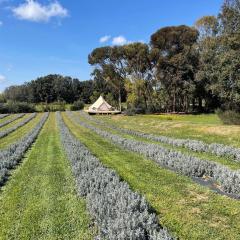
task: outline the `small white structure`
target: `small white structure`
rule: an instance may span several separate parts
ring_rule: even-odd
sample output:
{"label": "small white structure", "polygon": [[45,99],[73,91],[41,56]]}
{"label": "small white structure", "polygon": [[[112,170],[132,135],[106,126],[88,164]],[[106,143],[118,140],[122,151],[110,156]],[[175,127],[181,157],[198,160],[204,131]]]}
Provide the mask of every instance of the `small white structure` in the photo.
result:
{"label": "small white structure", "polygon": [[104,98],[101,95],[94,104],[90,106],[87,112],[90,114],[117,114],[122,112],[116,110],[116,109],[106,102]]}

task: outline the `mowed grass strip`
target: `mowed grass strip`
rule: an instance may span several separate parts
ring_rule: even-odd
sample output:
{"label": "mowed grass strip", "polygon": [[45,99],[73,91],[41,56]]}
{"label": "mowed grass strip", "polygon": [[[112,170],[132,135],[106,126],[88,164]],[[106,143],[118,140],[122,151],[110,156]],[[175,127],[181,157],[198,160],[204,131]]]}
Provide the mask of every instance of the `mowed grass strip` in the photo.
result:
{"label": "mowed grass strip", "polygon": [[8,116],[1,119],[0,120],[0,124],[7,121],[8,120],[9,120],[16,116],[18,114],[12,114],[8,115]]}
{"label": "mowed grass strip", "polygon": [[21,239],[21,240],[34,239],[47,239],[51,240],[58,239],[80,239],[84,240],[93,239],[93,233],[92,228],[89,228],[90,220],[86,210],[86,205],[84,200],[77,197],[75,189],[75,184],[69,163],[62,149],[54,112],[52,113],[47,121],[36,142],[32,148],[28,153],[21,166],[15,172],[0,194],[0,219],[1,224],[0,231],[0,240]]}
{"label": "mowed grass strip", "polygon": [[[140,137],[129,134],[123,133],[117,130],[114,130],[110,127],[106,127],[100,124],[98,124],[93,121],[89,121],[78,113],[79,112],[74,112],[74,115],[83,121],[86,121],[92,125],[99,128],[100,129],[119,135],[126,138],[149,143],[157,144],[163,147],[174,151],[178,151],[184,154],[192,156],[199,158],[203,160],[207,160],[219,163],[228,167],[233,170],[237,170],[240,169],[240,162],[238,162],[232,158],[228,157],[221,157],[211,153],[203,152],[196,152],[186,148],[173,146],[169,144],[163,143],[156,141],[150,140],[143,137]],[[107,126],[107,122],[105,122],[106,126]],[[100,120],[103,121],[104,123],[104,120]]]}
{"label": "mowed grass strip", "polygon": [[39,114],[29,122],[8,135],[0,139],[0,149],[3,149],[7,147],[11,144],[15,142],[21,138],[26,134],[33,128],[36,126],[36,125],[40,120],[43,114],[41,113],[39,113]]}
{"label": "mowed grass strip", "polygon": [[91,152],[97,156],[106,166],[116,170],[123,179],[128,182],[132,189],[145,196],[148,201],[158,214],[161,224],[166,227],[181,239],[198,239],[231,239],[233,240],[240,239],[240,202],[230,198],[216,194],[206,188],[196,184],[186,177],[179,175],[167,170],[163,169],[153,162],[139,155],[122,149],[118,147],[89,130],[82,127],[76,124],[63,113],[64,120],[74,135],[89,148]]}
{"label": "mowed grass strip", "polygon": [[19,123],[23,121],[25,121],[23,120],[27,118],[31,115],[29,114],[25,114],[25,115],[21,117],[6,125],[0,128],[0,131],[3,131],[10,128]]}
{"label": "mowed grass strip", "polygon": [[164,114],[162,115],[147,115],[125,116],[121,115],[111,116],[96,116],[96,118],[103,119],[108,122],[117,126],[153,134],[160,135],[168,136],[178,138],[187,138],[200,140],[204,141],[208,143],[212,143],[216,142],[237,147],[240,147],[240,140],[239,136],[240,132],[240,126],[231,126],[223,125],[219,119],[216,114],[187,115],[174,115]]}

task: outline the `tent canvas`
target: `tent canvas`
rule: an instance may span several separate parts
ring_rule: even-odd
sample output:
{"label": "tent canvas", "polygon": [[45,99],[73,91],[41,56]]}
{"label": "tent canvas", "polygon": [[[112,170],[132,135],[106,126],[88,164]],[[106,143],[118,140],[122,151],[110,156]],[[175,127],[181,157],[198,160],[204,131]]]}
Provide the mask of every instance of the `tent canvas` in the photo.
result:
{"label": "tent canvas", "polygon": [[90,106],[88,112],[91,113],[119,113],[119,111],[117,111],[109,104],[108,104],[102,96],[100,96],[95,103]]}
{"label": "tent canvas", "polygon": [[105,100],[101,95],[94,104],[89,107],[89,110],[98,111],[106,111],[113,110],[113,107],[105,101]]}

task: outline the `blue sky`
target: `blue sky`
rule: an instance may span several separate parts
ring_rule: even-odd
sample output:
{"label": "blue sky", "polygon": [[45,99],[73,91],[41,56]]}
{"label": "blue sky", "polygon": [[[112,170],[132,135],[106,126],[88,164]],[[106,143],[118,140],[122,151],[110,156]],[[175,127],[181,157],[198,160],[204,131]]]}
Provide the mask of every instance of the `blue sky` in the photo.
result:
{"label": "blue sky", "polygon": [[87,59],[88,54],[95,48],[106,45],[117,44],[133,41],[140,41],[149,42],[150,35],[160,28],[165,26],[186,24],[191,26],[200,17],[206,15],[217,15],[222,4],[222,0],[123,0],[119,1],[111,0],[44,0],[0,0],[0,91],[3,91],[5,87],[15,84],[20,84],[38,77],[52,73],[57,73],[79,78],[81,80],[86,80],[90,78],[91,68],[88,64]]}

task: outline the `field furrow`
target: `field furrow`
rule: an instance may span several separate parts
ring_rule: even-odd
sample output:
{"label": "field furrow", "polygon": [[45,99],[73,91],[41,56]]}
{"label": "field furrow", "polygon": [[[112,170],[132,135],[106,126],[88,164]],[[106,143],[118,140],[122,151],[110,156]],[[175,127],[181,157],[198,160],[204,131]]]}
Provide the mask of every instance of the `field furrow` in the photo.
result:
{"label": "field furrow", "polygon": [[96,156],[107,166],[116,170],[119,175],[130,185],[132,189],[145,196],[148,201],[156,211],[159,217],[161,224],[166,227],[172,232],[182,239],[240,239],[240,234],[239,215],[240,211],[239,206],[239,201],[215,193],[193,182],[190,178],[179,175],[166,169],[161,168],[155,163],[138,154],[124,150],[90,130],[76,124],[64,113],[63,116],[65,122],[77,138],[90,149],[91,152]]}
{"label": "field furrow", "polygon": [[[122,137],[118,135],[102,130],[97,127],[91,125],[84,121],[82,121],[78,118],[71,112],[68,112],[69,117],[73,117],[73,120],[79,124],[93,131],[103,137],[108,139],[117,145],[123,148],[140,154],[154,161],[158,164],[163,167],[187,176],[191,177],[195,181],[211,188],[223,194],[225,193],[234,198],[240,198],[240,172],[232,170],[223,165],[194,157],[183,154],[177,151],[167,149],[158,145],[135,140]],[[219,188],[215,186],[220,185]]]}
{"label": "field furrow", "polygon": [[154,139],[159,137],[155,135],[150,134],[142,133],[127,129],[118,127],[102,120],[89,116],[84,113],[80,112],[78,112],[73,114],[83,121],[85,120],[92,125],[104,130],[108,131],[114,134],[117,134],[126,138],[130,139],[134,139],[138,141],[146,142],[150,143],[157,144],[165,148],[170,150],[174,150],[190,156],[196,157],[203,160],[207,160],[222,164],[228,167],[233,170],[237,170],[240,169],[240,162],[235,159],[232,157],[221,156],[211,153],[203,151],[204,152],[192,150],[182,146],[183,147],[176,145],[170,144]]}
{"label": "field furrow", "polygon": [[240,148],[235,148],[231,146],[226,145],[217,143],[213,143],[209,144],[202,141],[190,139],[182,139],[157,135],[144,133],[141,132],[128,129],[120,128],[110,124],[107,124],[103,121],[98,120],[93,118],[84,112],[80,112],[80,115],[91,121],[95,121],[95,123],[99,124],[105,127],[127,134],[142,138],[153,141],[159,142],[161,143],[170,145],[174,147],[180,147],[188,149],[195,152],[206,153],[210,153],[221,157],[225,157],[232,158],[233,161],[240,162]]}
{"label": "field furrow", "polygon": [[71,169],[62,149],[59,136],[58,128],[56,124],[55,114],[51,114],[32,149],[27,154],[23,163],[14,173],[4,188],[0,195],[0,216],[1,220],[0,239],[6,240],[13,239],[50,239],[80,239],[84,240],[93,239],[93,232],[90,226],[90,220],[87,214],[85,202],[77,196],[75,189],[75,184],[71,173]]}
{"label": "field furrow", "polygon": [[60,113],[57,113],[58,120],[61,131],[63,145],[67,153],[72,165],[73,171],[76,177],[76,181],[78,186],[79,194],[86,197],[88,208],[92,216],[97,223],[100,229],[98,238],[103,239],[117,239],[117,235],[122,239],[151,239],[174,240],[166,230],[159,226],[156,216],[151,210],[144,198],[131,190],[126,182],[121,181],[116,172],[103,166],[96,157],[91,154],[86,147],[79,142],[69,131],[62,119]]}
{"label": "field furrow", "polygon": [[39,113],[41,114],[36,114],[38,115],[26,124],[19,128],[14,131],[6,136],[2,138],[0,138],[0,150],[7,148],[8,146],[17,141],[23,137],[28,133],[30,129],[34,128],[40,120],[43,115],[43,113]]}
{"label": "field furrow", "polygon": [[23,117],[24,117],[25,114],[16,114],[16,115],[8,119],[5,119],[7,120],[1,123],[0,124],[0,128],[2,128],[1,130],[2,132],[3,127],[7,125],[8,125],[7,128],[11,122],[12,123],[17,120]]}
{"label": "field furrow", "polygon": [[5,118],[9,116],[9,114],[0,114],[0,120]]}

